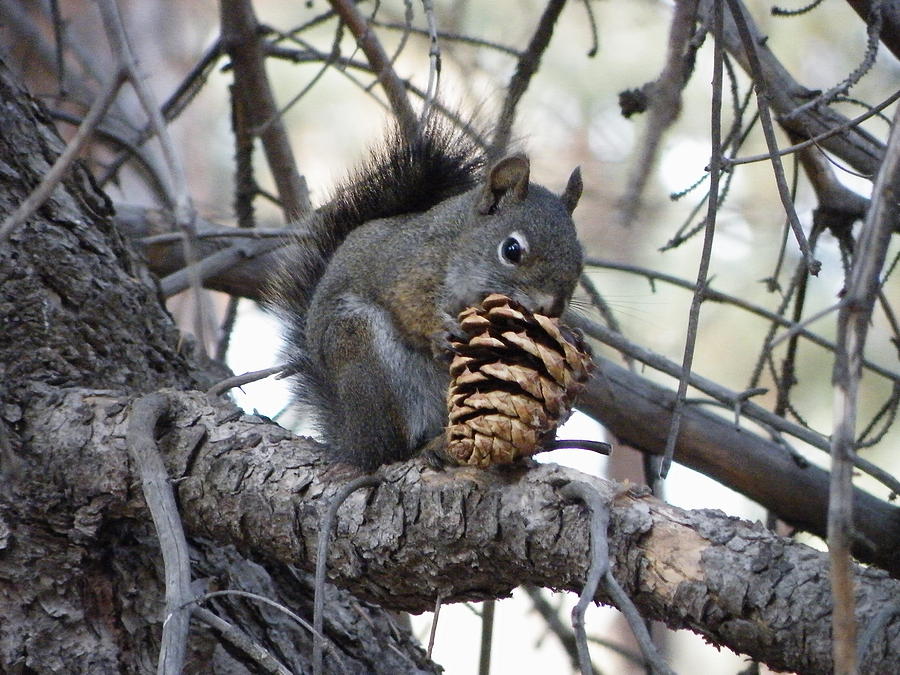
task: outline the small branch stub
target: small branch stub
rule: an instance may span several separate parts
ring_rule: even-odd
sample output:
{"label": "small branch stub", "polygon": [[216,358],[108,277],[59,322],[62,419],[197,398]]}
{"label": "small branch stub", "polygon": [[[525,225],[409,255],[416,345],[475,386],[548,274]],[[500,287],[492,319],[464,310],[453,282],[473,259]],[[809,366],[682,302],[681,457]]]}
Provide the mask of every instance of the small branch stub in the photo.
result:
{"label": "small branch stub", "polygon": [[541,451],[554,441],[556,429],[569,417],[575,399],[584,387],[592,367],[589,351],[580,334],[560,323],[558,319],[531,312],[504,295],[491,294],[477,307],[466,308],[458,317],[462,330],[468,337],[468,342],[452,341],[455,354],[450,366],[451,382],[448,398],[449,422],[446,432],[446,454],[460,464],[484,468],[496,464],[506,464]]}

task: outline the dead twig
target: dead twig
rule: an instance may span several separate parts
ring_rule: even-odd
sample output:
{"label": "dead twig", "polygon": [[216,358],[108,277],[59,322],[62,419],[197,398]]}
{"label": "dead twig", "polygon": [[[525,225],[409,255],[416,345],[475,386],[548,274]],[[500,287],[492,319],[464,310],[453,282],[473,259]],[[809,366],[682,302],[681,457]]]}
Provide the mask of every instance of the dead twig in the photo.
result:
{"label": "dead twig", "polygon": [[286,131],[279,115],[278,110],[265,68],[261,29],[251,4],[246,0],[220,0],[220,13],[222,28],[222,44],[232,60],[235,84],[232,95],[244,99],[243,108],[260,138],[284,212],[285,220],[289,222],[299,219],[311,209],[308,187],[304,178],[299,174]]}
{"label": "dead twig", "polygon": [[590,675],[592,668],[584,626],[584,614],[588,606],[595,598],[601,579],[606,591],[627,620],[645,660],[655,672],[661,675],[674,675],[674,673],[660,656],[642,618],[633,603],[612,575],[609,568],[607,529],[609,521],[609,505],[604,503],[598,491],[585,483],[573,481],[562,487],[559,492],[564,498],[582,501],[591,512],[590,551],[591,564],[578,602],[572,612],[572,621],[576,636],[581,671],[583,675]]}
{"label": "dead twig", "polygon": [[403,83],[394,70],[381,43],[353,2],[349,0],[329,0],[331,5],[354,36],[370,64],[380,83],[403,132],[409,138],[414,138],[418,125],[417,117],[409,101]]}
{"label": "dead twig", "polygon": [[548,45],[553,34],[555,24],[567,0],[549,0],[536,29],[527,48],[519,57],[516,69],[507,88],[507,93],[496,125],[493,139],[487,156],[492,160],[497,160],[505,153],[510,141],[516,113],[516,109],[521,98],[527,90],[532,77],[538,69],[541,58]]}
{"label": "dead twig", "polygon": [[769,84],[766,80],[754,40],[744,15],[745,9],[739,0],[727,0],[729,8],[742,42],[756,90],[760,121],[770,156],[777,187],[785,212],[789,219],[793,232],[810,274],[817,275],[821,264],[813,255],[796,213],[786,180],[783,166],[780,160],[769,104]]}
{"label": "dead twig", "polygon": [[202,621],[215,630],[234,647],[238,649],[250,659],[265,672],[277,675],[291,675],[291,671],[274,657],[272,653],[235,625],[223,619],[213,612],[203,607],[194,607],[193,616]]}
{"label": "dead twig", "polygon": [[206,392],[208,396],[215,397],[220,395],[233,388],[264,379],[277,374],[284,370],[286,366],[282,364],[273,367],[245,373],[222,380],[211,387]]}
{"label": "dead twig", "polygon": [[671,466],[680,426],[682,412],[692,365],[699,323],[700,307],[704,299],[704,290],[706,286],[714,236],[719,196],[719,180],[721,173],[722,147],[721,121],[723,73],[723,47],[721,38],[723,21],[723,9],[720,3],[716,5],[713,31],[715,36],[711,110],[711,158],[709,167],[710,184],[703,246],[698,270],[696,290],[693,295],[689,314],[684,353],[675,404],[662,461],[659,468],[659,478],[665,478]]}
{"label": "dead twig", "polygon": [[155,433],[158,422],[167,412],[169,404],[165,394],[157,392],[138,398],[132,405],[126,437],[128,446],[141,478],[144,497],[156,529],[164,564],[166,605],[157,672],[161,675],[180,675],[184,663],[191,612],[189,606],[195,597],[190,587],[191,579],[189,550],[169,477],[157,447]]}
{"label": "dead twig", "polygon": [[318,533],[315,580],[314,615],[313,674],[320,675],[323,671],[323,663],[324,635],[323,631],[324,613],[324,591],[329,539],[336,519],[338,508],[357,490],[367,487],[374,487],[382,483],[383,479],[379,474],[366,474],[355,479],[346,484],[335,496],[329,504]]}
{"label": "dead twig", "polygon": [[856,634],[855,597],[850,549],[853,537],[853,518],[852,475],[855,452],[855,432],[862,356],[874,304],[881,286],[880,274],[884,267],[897,215],[897,204],[900,199],[900,109],[895,115],[884,159],[874,184],[871,204],[858,239],[842,308],[838,317],[838,344],[833,375],[834,417],[831,448],[832,463],[828,523],[828,538],[834,607],[832,621],[834,640],[833,648],[835,672],[850,673],[856,670]]}
{"label": "dead twig", "polygon": [[[739,405],[742,416],[799,439],[820,450],[830,452],[831,446],[828,438],[812,429],[792,422],[766,409],[747,400],[745,394],[735,392],[695,373],[689,373],[688,384],[732,409]],[[570,312],[564,316],[568,324],[581,330],[586,334],[617,350],[627,354],[636,360],[675,378],[682,377],[682,367],[668,359],[628,340],[623,336],[598,323],[587,320]],[[889,472],[856,455],[853,460],[853,465],[882,483],[893,493],[900,494],[900,481]]]}
{"label": "dead twig", "polygon": [[645,86],[649,91],[649,105],[644,134],[635,155],[637,159],[633,164],[627,187],[621,200],[620,222],[626,226],[631,224],[640,209],[643,193],[659,152],[661,140],[668,129],[681,113],[681,94],[693,70],[696,46],[693,42],[697,20],[698,0],[679,0],[675,6],[670,28],[666,63],[658,78],[651,84]]}

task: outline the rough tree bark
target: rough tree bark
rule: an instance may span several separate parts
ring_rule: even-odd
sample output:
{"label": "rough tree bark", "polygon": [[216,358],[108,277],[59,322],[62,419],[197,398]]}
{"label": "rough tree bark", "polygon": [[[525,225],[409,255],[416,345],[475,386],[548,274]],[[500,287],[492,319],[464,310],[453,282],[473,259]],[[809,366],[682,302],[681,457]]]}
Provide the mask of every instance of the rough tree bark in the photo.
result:
{"label": "rough tree bark", "polygon": [[[0,247],[0,467],[0,669],[4,672],[154,672],[164,607],[159,546],[136,479],[123,448],[122,428],[99,447],[69,425],[72,419],[122,414],[133,395],[165,386],[188,390],[207,385],[222,373],[196,361],[161,304],[154,281],[112,225],[110,202],[94,187],[88,174],[77,165],[46,205]],[[63,146],[46,115],[15,82],[10,72],[0,63],[0,215],[12,211],[46,171]],[[408,634],[396,628],[387,613],[335,590],[328,598],[330,637],[339,647],[341,663],[348,672],[401,672],[413,669],[435,670]],[[241,589],[265,595],[311,618],[311,578],[290,563],[248,559],[223,542],[215,543],[194,537],[191,542],[194,577],[206,589]],[[212,604],[219,614],[240,627],[295,672],[309,671],[310,634],[270,608],[240,599],[219,599]],[[194,623],[187,672],[241,672],[242,657],[205,626]],[[92,396],[80,403],[72,392],[91,387]]]}
{"label": "rough tree bark", "polygon": [[[317,463],[315,445],[200,392],[216,374],[181,343],[148,275],[110,222],[110,206],[78,166],[47,205],[0,248],[0,366],[3,370],[0,436],[0,616],[0,663],[11,672],[144,672],[154,669],[162,617],[162,573],[158,545],[124,441],[132,400],[143,392],[165,388],[170,409],[157,430],[192,544],[192,571],[199,590],[246,589],[272,598],[309,617],[309,572],[322,511],[342,483]],[[358,598],[386,607],[418,611],[431,608],[437,595],[450,601],[503,596],[523,582],[579,591],[588,563],[588,516],[581,505],[564,502],[558,488],[573,481],[589,482],[611,507],[610,548],[615,574],[647,616],[685,627],[777,667],[804,672],[828,672],[831,658],[826,617],[830,604],[825,556],[757,526],[713,512],[685,512],[605,481],[555,467],[517,467],[502,474],[461,469],[435,473],[414,461],[385,469],[383,485],[355,494],[342,509],[329,561],[331,578]],[[339,650],[326,657],[331,672],[404,672],[435,669],[383,611],[332,589],[325,632]],[[43,112],[0,66],[0,213],[9,212],[38,180],[62,147]],[[310,635],[259,605],[217,599],[214,608],[296,671],[308,670]],[[878,570],[857,568],[859,621],[874,623],[900,592],[900,583]],[[246,659],[198,622],[191,631],[189,671],[237,668]],[[900,671],[900,621],[881,624],[864,663],[873,672]]]}

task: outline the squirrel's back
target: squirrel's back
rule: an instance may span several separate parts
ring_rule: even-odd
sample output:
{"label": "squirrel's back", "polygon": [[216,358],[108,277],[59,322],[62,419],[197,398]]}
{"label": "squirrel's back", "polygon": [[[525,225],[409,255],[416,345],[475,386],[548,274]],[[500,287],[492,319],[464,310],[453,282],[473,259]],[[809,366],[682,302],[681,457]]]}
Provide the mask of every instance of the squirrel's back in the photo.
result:
{"label": "squirrel's back", "polygon": [[283,319],[286,329],[285,342],[288,348],[289,371],[302,370],[305,348],[305,317],[317,285],[331,257],[350,232],[369,221],[424,212],[449,198],[467,191],[479,184],[486,161],[481,149],[464,130],[432,116],[414,139],[407,138],[396,125],[382,143],[371,150],[367,158],[333,190],[333,198],[317,210],[305,224],[309,230],[287,249],[268,289],[269,303]]}

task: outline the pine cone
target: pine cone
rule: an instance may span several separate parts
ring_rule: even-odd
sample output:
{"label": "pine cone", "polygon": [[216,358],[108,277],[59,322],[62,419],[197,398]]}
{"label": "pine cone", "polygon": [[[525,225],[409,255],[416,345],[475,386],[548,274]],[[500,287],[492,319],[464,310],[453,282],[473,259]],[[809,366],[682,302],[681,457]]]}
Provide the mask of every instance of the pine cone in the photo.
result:
{"label": "pine cone", "polygon": [[559,320],[531,312],[504,295],[494,294],[485,298],[480,307],[468,308],[458,315],[461,328],[469,337],[468,342],[451,342],[456,354],[450,365],[451,383],[448,398],[449,422],[447,430],[447,454],[459,463],[484,468],[493,464],[507,463],[540,451],[545,442],[554,440],[556,428],[569,417],[575,397],[583,389],[591,368],[590,356],[580,334],[560,324]]}

